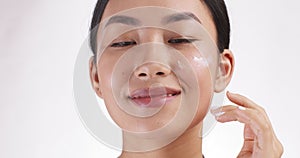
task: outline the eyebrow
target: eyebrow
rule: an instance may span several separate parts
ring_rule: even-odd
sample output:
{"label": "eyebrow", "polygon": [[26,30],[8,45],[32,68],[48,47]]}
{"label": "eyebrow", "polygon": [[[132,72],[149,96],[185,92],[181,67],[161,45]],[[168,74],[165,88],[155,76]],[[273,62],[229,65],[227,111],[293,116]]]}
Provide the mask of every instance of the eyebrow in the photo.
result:
{"label": "eyebrow", "polygon": [[[167,24],[176,22],[184,20],[194,20],[200,23],[201,25],[201,22],[199,18],[194,14],[190,12],[183,12],[181,13],[177,13],[167,16],[162,19],[162,24]],[[120,23],[128,25],[137,26],[141,25],[142,22],[139,20],[133,17],[121,15],[117,15],[112,17],[111,17],[106,24],[105,27],[114,23]]]}
{"label": "eyebrow", "polygon": [[105,26],[106,28],[109,24],[110,25],[114,23],[120,23],[128,25],[136,26],[141,25],[141,21],[135,18],[127,16],[119,15],[115,16],[114,16],[110,18]]}
{"label": "eyebrow", "polygon": [[200,23],[200,24],[202,23],[200,19],[194,14],[190,12],[183,12],[181,13],[176,13],[168,16],[164,18],[163,18],[162,22],[163,24],[167,24],[180,21],[185,20],[194,20]]}

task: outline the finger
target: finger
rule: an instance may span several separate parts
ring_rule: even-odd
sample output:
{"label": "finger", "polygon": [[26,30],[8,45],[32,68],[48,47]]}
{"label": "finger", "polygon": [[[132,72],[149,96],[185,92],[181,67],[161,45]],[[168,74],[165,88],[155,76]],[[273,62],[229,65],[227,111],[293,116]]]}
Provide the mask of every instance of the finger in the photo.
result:
{"label": "finger", "polygon": [[[216,109],[212,109],[211,111],[213,115],[218,116],[223,115],[224,113],[239,109],[240,110],[246,110],[248,109],[243,107],[232,105],[225,105],[227,106],[223,106]],[[258,115],[265,116],[263,115],[265,114],[261,113],[255,109],[249,109],[248,107],[249,110],[254,112]],[[235,120],[234,118],[233,121]]]}
{"label": "finger", "polygon": [[225,109],[221,109],[222,114],[218,116],[216,116],[217,121],[218,121],[222,123],[234,121],[238,121],[242,123],[248,123],[248,118],[244,118],[243,115],[239,114],[240,113],[240,109],[236,108],[232,109],[234,110],[226,110],[226,111],[225,113]]}
{"label": "finger", "polygon": [[224,106],[212,109],[211,112],[214,116],[215,115],[219,113],[221,113],[224,112],[222,113],[227,112],[232,110],[236,110],[235,109],[239,107],[237,106],[231,105],[227,105],[225,106]]}
{"label": "finger", "polygon": [[[215,118],[220,122],[238,121],[244,123],[247,128],[245,126],[244,135],[245,142],[243,142],[251,145],[251,142],[253,142],[257,148],[257,149],[261,151],[265,151],[264,154],[268,154],[272,153],[277,157],[282,155],[283,151],[283,147],[277,138],[275,134],[268,116],[264,109],[249,99],[241,95],[227,92],[228,99],[234,103],[240,106],[245,107],[245,111],[238,108],[234,110],[230,111],[231,108],[225,108],[223,114]],[[243,152],[241,152],[242,155],[247,153],[249,151],[248,145],[243,147]],[[227,115],[233,115],[231,116],[225,116]],[[261,156],[264,157],[266,156]]]}
{"label": "finger", "polygon": [[252,109],[242,110],[241,110],[237,108],[237,109],[230,111],[224,113],[224,114],[217,117],[216,118],[219,122],[223,123],[227,122],[236,121],[243,123],[249,126],[255,135],[257,139],[257,144],[259,148],[263,148],[265,143],[272,139],[272,131],[268,123],[262,115],[257,111]]}
{"label": "finger", "polygon": [[254,141],[255,137],[256,137],[250,126],[246,124],[244,128],[244,140],[247,141]]}
{"label": "finger", "polygon": [[232,93],[228,91],[227,90],[226,96],[227,94],[228,99],[232,102],[240,106],[242,106],[246,108],[257,108],[257,105],[252,101],[246,97],[239,94]]}
{"label": "finger", "polygon": [[247,108],[257,109],[259,111],[264,114],[266,119],[269,120],[265,111],[262,107],[256,104],[256,103],[244,96],[239,94],[229,92],[228,90],[227,93],[226,93],[229,100],[234,103],[240,106]]}
{"label": "finger", "polygon": [[243,107],[248,108],[256,109],[257,110],[264,116],[266,121],[267,121],[270,126],[272,126],[269,118],[265,110],[260,106],[255,103],[251,100],[246,97],[239,94],[228,92],[227,91],[227,95],[230,100],[231,101],[236,104]]}
{"label": "finger", "polygon": [[[268,128],[268,123],[265,119],[258,111],[251,109],[242,110],[238,108],[236,108],[233,110],[225,112],[221,115],[217,117],[217,120],[221,122],[239,121],[240,122],[249,125],[253,131],[253,132],[257,132],[256,131],[256,130]],[[256,134],[258,133],[254,133]]]}
{"label": "finger", "polygon": [[251,157],[251,156],[253,152],[253,147],[255,142],[253,141],[244,141],[243,147],[242,148],[238,156],[238,158]]}

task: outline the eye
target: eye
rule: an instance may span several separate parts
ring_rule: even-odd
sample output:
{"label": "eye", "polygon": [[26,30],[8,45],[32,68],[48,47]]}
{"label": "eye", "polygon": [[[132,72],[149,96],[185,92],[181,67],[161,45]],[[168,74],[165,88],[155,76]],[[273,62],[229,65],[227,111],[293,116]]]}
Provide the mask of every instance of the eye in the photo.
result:
{"label": "eye", "polygon": [[168,43],[173,44],[178,44],[193,43],[195,40],[196,42],[196,39],[192,39],[182,38],[179,38],[175,39],[170,39],[168,42]]}
{"label": "eye", "polygon": [[117,42],[110,45],[112,47],[124,47],[132,45],[136,45],[137,43],[134,41],[123,41],[121,42]]}

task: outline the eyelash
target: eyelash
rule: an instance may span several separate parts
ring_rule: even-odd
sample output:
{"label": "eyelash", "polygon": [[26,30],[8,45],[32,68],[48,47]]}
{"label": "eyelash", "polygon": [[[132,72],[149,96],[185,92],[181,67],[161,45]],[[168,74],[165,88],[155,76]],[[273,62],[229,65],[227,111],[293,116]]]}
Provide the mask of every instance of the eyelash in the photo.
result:
{"label": "eyelash", "polygon": [[134,41],[121,41],[123,42],[118,42],[111,44],[111,47],[124,47],[132,45],[136,45],[137,43]]}
{"label": "eyelash", "polygon": [[[192,39],[180,38],[175,38],[177,39],[172,39],[168,40],[168,43],[171,44],[178,44],[193,43],[195,40],[196,42],[196,39]],[[121,41],[123,42],[118,42],[111,44],[111,47],[126,47],[131,45],[135,45],[138,44],[134,41]]]}
{"label": "eyelash", "polygon": [[196,42],[196,39],[192,39],[182,38],[179,38],[175,39],[170,39],[168,42],[168,43],[173,44],[178,44],[193,43],[195,40]]}

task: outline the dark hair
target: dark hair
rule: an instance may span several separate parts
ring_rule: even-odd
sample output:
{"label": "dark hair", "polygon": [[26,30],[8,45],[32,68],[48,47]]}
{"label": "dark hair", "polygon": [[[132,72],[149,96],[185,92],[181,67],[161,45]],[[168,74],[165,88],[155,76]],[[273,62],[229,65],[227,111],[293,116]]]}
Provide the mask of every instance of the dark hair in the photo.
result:
{"label": "dark hair", "polygon": [[[230,24],[227,9],[224,0],[202,0],[200,1],[204,2],[210,11],[212,17],[215,25],[216,26],[217,36],[217,45],[220,52],[222,53],[224,49],[228,49],[229,48],[230,38]],[[98,0],[94,10],[93,16],[90,28],[90,45],[93,52],[95,55],[96,49],[96,37],[97,35],[98,25],[100,22],[106,6],[108,2],[108,0]]]}

